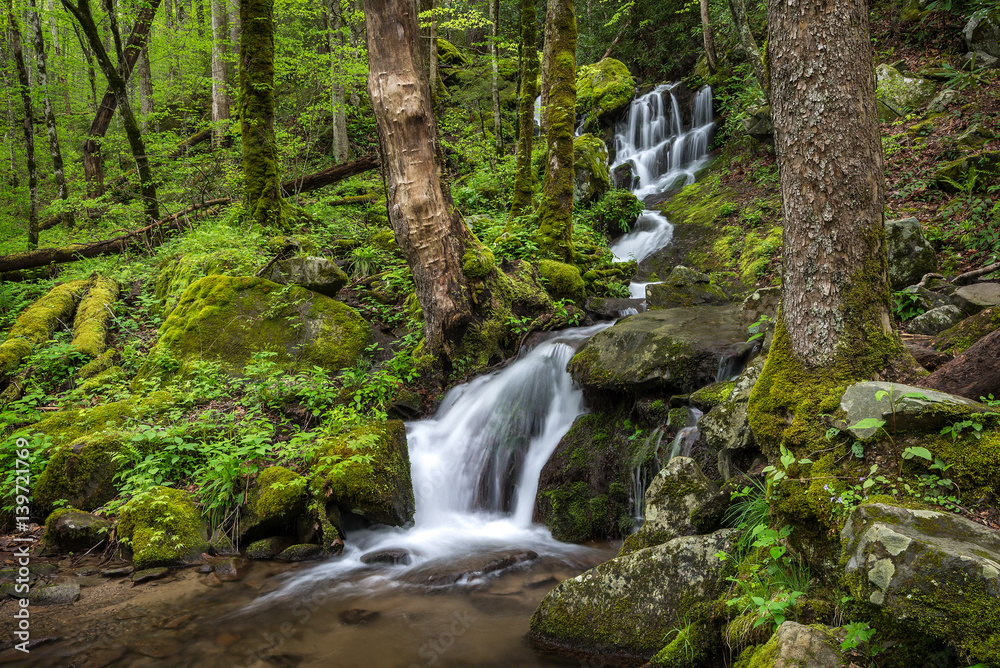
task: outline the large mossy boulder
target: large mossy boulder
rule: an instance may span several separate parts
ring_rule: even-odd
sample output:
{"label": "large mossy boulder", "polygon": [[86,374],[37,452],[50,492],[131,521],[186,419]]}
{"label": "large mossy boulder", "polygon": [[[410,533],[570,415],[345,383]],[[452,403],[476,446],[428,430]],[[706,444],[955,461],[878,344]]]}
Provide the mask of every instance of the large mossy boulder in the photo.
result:
{"label": "large mossy boulder", "polygon": [[841,668],[846,665],[845,658],[840,648],[841,641],[835,629],[817,624],[809,626],[791,621],[784,621],[768,642],[761,645],[744,650],[734,668]]}
{"label": "large mossy boulder", "polygon": [[967,58],[971,60],[974,56],[977,67],[995,67],[1000,66],[1000,10],[994,7],[993,11],[976,12],[970,19],[963,30],[963,34],[969,53]]}
{"label": "large mossy boulder", "polygon": [[1000,533],[955,514],[873,503],[859,506],[851,515],[841,535],[848,584],[856,600],[869,604],[879,613],[875,626],[899,637],[913,638],[930,637],[954,646],[959,650],[965,665],[979,661],[993,668],[1000,666]]}
{"label": "large mossy boulder", "polygon": [[55,449],[37,480],[34,491],[34,506],[43,516],[53,510],[58,501],[64,501],[74,508],[86,511],[97,509],[116,497],[118,492],[115,482],[118,467],[113,458],[127,439],[121,432],[111,431],[93,435],[80,437],[69,444]]}
{"label": "large mossy boulder", "polygon": [[579,270],[576,266],[554,260],[540,260],[536,265],[538,277],[551,297],[555,299],[567,299],[582,305],[585,299],[585,283]]}
{"label": "large mossy boulder", "polygon": [[156,300],[151,308],[156,313],[165,317],[172,311],[188,287],[201,278],[213,275],[251,275],[256,269],[255,262],[260,261],[256,256],[251,262],[243,250],[235,248],[215,251],[208,253],[187,253],[168,256],[159,263],[154,288]]}
{"label": "large mossy boulder", "polygon": [[288,469],[280,466],[273,466],[262,470],[250,487],[244,509],[244,514],[240,521],[240,540],[244,543],[252,542],[268,536],[286,533],[294,533],[294,524],[306,508],[306,497],[307,479]]}
{"label": "large mossy boulder", "polygon": [[585,127],[588,131],[596,129],[602,124],[610,124],[618,113],[624,111],[633,98],[635,91],[635,80],[622,62],[612,58],[605,58],[596,63],[579,67],[577,71],[576,90],[577,90],[576,109],[578,115],[586,115],[587,119]]}
{"label": "large mossy boulder", "polygon": [[92,514],[71,508],[64,508],[51,513],[46,520],[44,538],[46,546],[64,552],[74,552],[87,550],[108,539],[112,525],[110,521]]}
{"label": "large mossy boulder", "polygon": [[286,371],[318,366],[329,371],[335,371],[352,365],[370,341],[371,334],[367,323],[347,305],[297,286],[282,286],[261,278],[214,275],[200,279],[189,287],[160,329],[158,341],[140,375],[158,372],[157,360],[165,356],[179,362],[182,375],[193,362],[217,362],[225,372],[238,376],[258,352],[274,352],[273,361]]}
{"label": "large mossy boulder", "polygon": [[723,289],[712,282],[708,275],[678,264],[670,273],[663,282],[650,284],[646,288],[647,307],[652,310],[709,305],[725,305],[732,301]]}
{"label": "large mossy boulder", "polygon": [[296,256],[273,263],[263,277],[273,282],[284,285],[297,285],[334,299],[339,292],[350,280],[347,274],[336,264],[327,258],[311,256]]}
{"label": "large mossy boulder", "polygon": [[879,119],[884,122],[892,121],[922,107],[935,95],[935,84],[920,77],[906,76],[891,66],[883,64],[876,67],[876,89]]}
{"label": "large mossy boulder", "polygon": [[892,289],[899,290],[919,282],[924,274],[936,272],[938,267],[936,254],[933,248],[923,235],[920,223],[915,217],[885,221],[889,260],[889,276]]}
{"label": "large mossy boulder", "polygon": [[317,443],[317,457],[312,466],[313,487],[324,491],[330,505],[334,505],[343,513],[352,513],[372,522],[401,527],[412,520],[415,506],[405,428],[401,421],[391,420],[386,422],[375,422],[354,428]]}
{"label": "large mossy boulder", "polygon": [[133,564],[137,570],[158,566],[184,565],[198,560],[209,547],[204,534],[202,519],[194,502],[186,492],[176,489],[164,487],[156,487],[134,496],[121,508],[117,529],[118,538],[131,550]]}
{"label": "large mossy boulder", "polygon": [[610,560],[576,577],[562,582],[543,599],[530,621],[529,639],[540,648],[577,657],[581,655],[619,662],[633,660],[645,661],[663,647],[665,637],[692,609],[695,604],[714,600],[723,590],[727,563],[715,556],[717,552],[730,550],[732,529],[724,529],[708,535],[679,537],[665,543]]}
{"label": "large mossy boulder", "polygon": [[871,419],[886,422],[894,431],[912,431],[934,433],[954,421],[959,414],[964,417],[986,412],[986,408],[977,402],[962,397],[925,388],[881,381],[868,381],[854,384],[847,388],[841,397],[840,406],[845,413],[849,431],[857,438],[869,438],[877,433],[878,427],[856,427],[861,421]]}
{"label": "large mossy boulder", "polygon": [[611,180],[608,164],[608,149],[602,140],[590,134],[584,134],[574,138],[574,202],[583,205],[587,205],[598,199],[611,189]]}
{"label": "large mossy boulder", "polygon": [[703,306],[650,311],[626,318],[593,336],[570,361],[568,368],[574,380],[590,391],[637,393],[648,391],[683,393],[708,384],[715,380],[720,360],[748,352],[745,333],[738,324],[738,306]]}

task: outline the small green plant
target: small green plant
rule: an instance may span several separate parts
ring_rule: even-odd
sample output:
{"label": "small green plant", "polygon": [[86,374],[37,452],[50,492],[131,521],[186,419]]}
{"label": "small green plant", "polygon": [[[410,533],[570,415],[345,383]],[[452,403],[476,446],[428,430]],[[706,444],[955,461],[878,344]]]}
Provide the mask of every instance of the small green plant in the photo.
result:
{"label": "small green plant", "polygon": [[906,321],[911,319],[924,313],[925,309],[921,305],[919,295],[913,292],[904,291],[900,291],[894,292],[892,296],[894,313],[900,321]]}
{"label": "small green plant", "polygon": [[763,337],[766,333],[771,320],[770,315],[762,314],[754,323],[748,326],[748,328],[750,335],[747,341],[750,342]]}
{"label": "small green plant", "polygon": [[874,628],[870,627],[868,622],[852,622],[844,626],[846,634],[845,638],[841,643],[841,650],[859,655],[864,659],[871,661],[882,651],[882,647],[872,643],[872,639],[878,631]]}
{"label": "small green plant", "polygon": [[982,437],[983,424],[972,420],[965,420],[943,427],[940,433],[943,435],[949,434],[957,441],[962,431],[971,429],[971,435],[978,439]]}

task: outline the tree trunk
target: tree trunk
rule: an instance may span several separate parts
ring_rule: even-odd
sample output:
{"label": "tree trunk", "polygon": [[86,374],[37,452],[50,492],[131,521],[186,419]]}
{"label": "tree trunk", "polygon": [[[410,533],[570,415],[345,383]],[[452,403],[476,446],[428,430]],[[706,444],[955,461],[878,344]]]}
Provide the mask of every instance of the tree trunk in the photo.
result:
{"label": "tree trunk", "polygon": [[[106,78],[115,98],[140,179],[140,189],[147,215],[152,221],[159,218],[155,184],[153,180],[148,158],[138,125],[129,103],[125,76],[114,65],[104,47],[90,9],[89,0],[79,0],[79,5],[74,5],[68,0],[61,0],[66,9],[76,18]],[[142,38],[135,44],[131,38],[123,53],[124,58],[120,63],[120,68],[130,71],[143,47]],[[139,30],[142,20],[138,19],[133,35]],[[143,34],[148,34],[149,26],[147,22]],[[88,142],[92,142],[93,132]]]}
{"label": "tree trunk", "polygon": [[147,124],[147,120],[154,112],[153,88],[151,66],[147,46],[142,49],[138,63],[139,87],[140,109],[140,113],[143,118],[143,126]]}
{"label": "tree trunk", "polygon": [[534,102],[537,95],[537,83],[539,66],[536,42],[537,41],[535,0],[521,0],[521,85],[518,114],[519,122],[515,178],[510,216],[515,217],[525,215],[531,208],[533,196],[534,173],[531,164],[534,134]]}
{"label": "tree trunk", "polygon": [[502,124],[499,91],[499,58],[497,41],[499,37],[499,26],[500,22],[499,9],[500,0],[489,0],[491,27],[490,49],[492,73],[491,89],[492,93],[493,114],[496,151],[498,156],[502,155],[504,146],[502,132]]}
{"label": "tree trunk", "polygon": [[746,15],[745,0],[729,0],[729,4],[733,22],[736,27],[741,47],[747,60],[749,60],[757,80],[766,99],[769,95],[769,85],[760,52],[749,25]]}
{"label": "tree trunk", "polygon": [[345,76],[343,62],[346,57],[346,44],[339,0],[329,0],[329,39],[328,44],[331,62],[331,102],[332,124],[332,156],[335,162],[345,162],[349,152],[349,145],[347,131],[347,108],[345,99],[344,82]]}
{"label": "tree trunk", "polygon": [[703,38],[707,60],[710,72],[715,73],[717,66],[717,58],[714,43],[714,37],[712,28],[709,4],[709,0],[700,0],[700,11],[703,34]]}
{"label": "tree trunk", "polygon": [[548,108],[550,92],[550,80],[549,82],[552,42],[552,30],[554,5],[559,0],[547,0],[543,32],[543,51],[540,74],[540,93],[541,101],[540,122],[541,132],[547,135],[548,125]]}
{"label": "tree trunk", "polygon": [[37,248],[39,234],[37,212],[38,207],[37,184],[37,171],[34,144],[33,109],[31,94],[31,87],[23,54],[21,34],[14,12],[8,2],[7,8],[10,46],[17,74],[24,115],[23,124],[28,175],[29,199],[29,210],[28,243],[31,248]]}
{"label": "tree trunk", "polygon": [[551,28],[547,27],[551,43],[548,80],[549,84],[547,143],[547,157],[541,204],[539,210],[539,228],[537,233],[540,250],[549,257],[572,264],[573,257],[572,224],[574,175],[574,141],[576,94],[576,72],[575,59],[577,31],[572,0],[551,0]]}
{"label": "tree trunk", "polygon": [[229,38],[225,0],[211,0],[212,44],[212,112],[213,132],[212,141],[213,147],[220,147],[226,142],[226,125],[230,115],[227,81],[227,43]]}
{"label": "tree trunk", "polygon": [[241,35],[240,100],[240,121],[243,144],[243,165],[246,209],[251,221],[267,228],[284,227],[287,222],[280,191],[278,154],[274,126],[274,39],[273,0],[240,0]]}
{"label": "tree trunk", "polygon": [[29,0],[29,18],[33,34],[36,62],[39,75],[39,85],[43,93],[44,112],[51,158],[53,166],[54,178],[57,188],[58,197],[63,200],[68,199],[68,192],[59,142],[56,121],[50,97],[47,62],[43,36],[38,8],[34,0]]}
{"label": "tree trunk", "polygon": [[[431,103],[436,103],[438,95],[438,87],[440,78],[437,40],[438,36],[437,29],[437,19],[431,21],[429,32],[430,34],[428,52],[428,65],[430,88],[429,86]],[[431,5],[433,11],[436,3],[432,0]]]}
{"label": "tree trunk", "polygon": [[460,339],[471,319],[468,282],[463,272],[463,255],[471,235],[460,219],[443,187],[436,158],[438,138],[431,97],[420,56],[418,27],[413,5],[406,0],[364,0],[369,58],[368,88],[375,114],[387,187],[387,204],[394,233],[411,269],[425,321],[425,351],[430,354],[442,354],[449,341]]}
{"label": "tree trunk", "polygon": [[[240,52],[240,40],[241,30],[239,0],[227,0],[228,20],[228,25],[230,41],[230,48],[231,54],[235,62],[239,62]],[[234,72],[230,72],[231,81],[235,81],[237,77]]]}
{"label": "tree trunk", "polygon": [[[79,26],[74,23],[73,28],[76,35],[86,62],[90,96],[88,100],[88,107],[90,112],[96,114],[97,110],[96,87],[96,76],[95,67],[93,61],[93,56],[86,40],[80,31]],[[86,173],[86,157],[85,159],[85,176],[89,185],[90,179]]]}
{"label": "tree trunk", "polygon": [[[63,54],[63,49],[61,35],[59,27],[57,23],[54,19],[54,0],[47,0],[47,9],[50,23],[49,24],[52,49],[52,53],[56,62],[60,64]],[[59,72],[55,78],[62,92],[64,100],[64,112],[68,115],[72,113],[72,108],[69,87],[65,75]]]}

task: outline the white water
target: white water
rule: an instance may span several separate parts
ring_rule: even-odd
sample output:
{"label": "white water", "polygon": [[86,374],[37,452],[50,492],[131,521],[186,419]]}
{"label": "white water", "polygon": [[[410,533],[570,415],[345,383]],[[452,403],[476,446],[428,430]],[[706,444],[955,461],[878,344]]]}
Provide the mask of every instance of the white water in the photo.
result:
{"label": "white water", "polygon": [[703,414],[701,411],[693,407],[688,407],[689,415],[694,424],[680,429],[671,444],[668,460],[678,456],[682,456],[686,457],[690,456],[694,445],[700,439],[700,432],[697,425]]}
{"label": "white water", "polygon": [[673,226],[662,213],[646,210],[638,218],[632,230],[623,236],[610,248],[616,261],[626,261],[632,259],[640,262],[668,244],[672,240]]}

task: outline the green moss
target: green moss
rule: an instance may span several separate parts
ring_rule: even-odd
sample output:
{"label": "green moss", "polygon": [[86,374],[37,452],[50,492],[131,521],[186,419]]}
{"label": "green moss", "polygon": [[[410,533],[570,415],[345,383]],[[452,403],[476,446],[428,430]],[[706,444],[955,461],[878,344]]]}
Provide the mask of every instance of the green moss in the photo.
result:
{"label": "green moss", "polygon": [[116,431],[129,419],[139,419],[157,415],[174,404],[177,399],[163,390],[141,398],[134,398],[124,401],[104,404],[87,409],[60,411],[41,421],[24,429],[22,433],[48,437],[54,447],[64,446],[84,436],[100,434],[105,431]]}
{"label": "green moss", "polygon": [[964,352],[983,337],[1000,328],[1000,307],[991,307],[963,320],[951,328],[939,334],[934,340],[933,345],[936,350],[951,355],[956,356]]}
{"label": "green moss", "polygon": [[[86,550],[107,539],[111,526],[111,522],[73,508],[64,508],[52,512],[45,521],[44,541],[48,547],[73,552],[80,550]],[[62,530],[57,526],[62,517],[68,520]]]}
{"label": "green moss", "polygon": [[736,381],[725,381],[711,384],[693,392],[689,398],[690,402],[704,412],[705,412],[727,400],[730,396],[736,385]]}
{"label": "green moss", "polygon": [[79,299],[89,283],[86,279],[58,285],[33,304],[17,319],[0,348],[0,378],[16,370],[22,361],[30,355],[34,347],[44,344],[63,323],[70,321]]}
{"label": "green moss", "polygon": [[247,500],[248,522],[262,525],[275,526],[292,522],[305,508],[305,494],[307,479],[286,468],[279,466],[273,466],[265,469],[259,474],[251,489]]}
{"label": "green moss", "polygon": [[744,649],[735,665],[735,668],[773,668],[776,664],[778,657],[778,644],[777,637],[775,634],[766,644]]}
{"label": "green moss", "polygon": [[117,533],[120,539],[131,548],[133,563],[137,569],[186,563],[199,556],[209,545],[202,535],[202,519],[189,495],[181,490],[163,487],[156,487],[131,498],[121,510],[117,527]]}
{"label": "green moss", "polygon": [[495,268],[495,257],[491,250],[483,246],[476,248],[469,248],[463,256],[463,271],[468,278],[475,279],[481,279],[487,276]]}
{"label": "green moss", "polygon": [[74,350],[93,359],[104,353],[107,339],[107,327],[113,316],[111,308],[118,297],[119,287],[117,281],[105,277],[97,276],[92,280],[89,291],[79,305],[74,322],[74,337],[72,343]]}
{"label": "green moss", "polygon": [[43,516],[51,511],[58,500],[66,500],[73,508],[89,511],[100,507],[117,496],[117,490],[114,479],[118,469],[112,458],[118,452],[125,437],[119,432],[112,431],[92,436],[82,436],[71,443],[55,449],[34,485],[34,510]]}
{"label": "green moss", "polygon": [[540,260],[537,265],[538,275],[552,297],[558,299],[570,299],[582,304],[585,297],[585,285],[578,268],[572,265],[552,260]]}
{"label": "green moss", "polygon": [[[156,304],[153,308],[154,312],[163,315],[169,315],[187,288],[199,279],[211,275],[247,275],[253,273],[255,266],[247,261],[244,253],[239,249],[214,249],[210,252],[202,254],[187,253],[166,257],[159,265],[155,285]],[[281,245],[272,252],[278,253],[284,245]]]}
{"label": "green moss", "polygon": [[611,189],[611,178],[608,166],[608,152],[603,140],[589,134],[584,134],[574,138],[574,197],[577,204],[590,204]]}
{"label": "green moss", "polygon": [[956,481],[966,504],[977,503],[1000,496],[1000,418],[995,415],[984,415],[977,417],[972,420],[983,425],[982,437],[977,439],[966,431],[964,436],[957,439],[947,436],[936,435],[931,437],[932,443],[924,442],[934,455],[954,467],[948,471],[948,476]]}
{"label": "green moss", "polygon": [[115,350],[107,350],[100,355],[96,357],[82,367],[77,372],[77,378],[81,380],[85,380],[102,374],[113,367],[116,354]]}
{"label": "green moss", "polygon": [[468,64],[468,59],[456,46],[447,40],[441,38],[437,38],[437,49],[438,57],[441,63],[451,66],[458,66]]}
{"label": "green moss", "polygon": [[706,660],[711,656],[717,639],[710,626],[701,622],[691,622],[673,630],[670,643],[657,653],[650,661],[648,665],[654,668],[696,668],[705,664]]}
{"label": "green moss", "polygon": [[577,97],[576,110],[578,114],[587,116],[587,132],[597,128],[602,120],[608,119],[629,104],[635,94],[635,81],[628,69],[623,63],[612,58],[605,58],[596,63],[582,66],[577,69],[576,82]]}
{"label": "green moss", "polygon": [[747,285],[752,285],[761,277],[782,246],[782,229],[780,225],[771,228],[766,235],[762,237],[754,231],[748,232],[743,240],[739,260],[739,269],[742,282]]}

